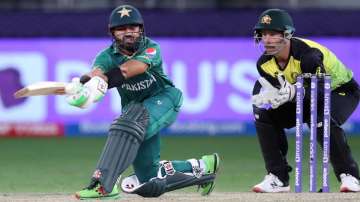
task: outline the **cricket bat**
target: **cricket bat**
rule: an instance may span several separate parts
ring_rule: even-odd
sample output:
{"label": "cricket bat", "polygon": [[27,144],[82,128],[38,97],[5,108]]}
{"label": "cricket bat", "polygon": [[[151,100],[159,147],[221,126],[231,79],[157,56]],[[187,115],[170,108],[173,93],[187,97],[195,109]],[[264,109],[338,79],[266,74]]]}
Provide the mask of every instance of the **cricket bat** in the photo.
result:
{"label": "cricket bat", "polygon": [[27,86],[15,92],[14,95],[15,98],[19,98],[31,96],[50,95],[62,95],[66,94],[65,89],[67,83],[63,82],[45,81],[43,82],[38,82]]}

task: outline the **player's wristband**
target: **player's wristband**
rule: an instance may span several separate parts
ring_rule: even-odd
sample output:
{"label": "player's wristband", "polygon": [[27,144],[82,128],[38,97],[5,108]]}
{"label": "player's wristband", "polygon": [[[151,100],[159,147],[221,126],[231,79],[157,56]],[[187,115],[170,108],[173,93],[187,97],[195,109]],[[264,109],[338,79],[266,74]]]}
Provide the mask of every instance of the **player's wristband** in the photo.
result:
{"label": "player's wristband", "polygon": [[121,68],[114,68],[104,74],[108,77],[108,89],[115,87],[119,87],[124,83],[125,79],[125,78],[122,73],[120,69]]}

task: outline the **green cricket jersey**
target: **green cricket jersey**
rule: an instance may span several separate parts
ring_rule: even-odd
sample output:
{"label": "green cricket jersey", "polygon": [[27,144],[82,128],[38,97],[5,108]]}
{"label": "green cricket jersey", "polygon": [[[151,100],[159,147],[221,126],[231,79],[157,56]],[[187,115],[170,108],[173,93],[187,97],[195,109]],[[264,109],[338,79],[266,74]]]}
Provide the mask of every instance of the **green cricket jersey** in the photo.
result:
{"label": "green cricket jersey", "polygon": [[291,40],[290,55],[287,63],[284,69],[281,69],[276,60],[274,56],[268,55],[262,55],[259,59],[257,63],[257,67],[260,75],[264,77],[273,84],[273,85],[277,83],[276,74],[279,73],[283,73],[287,81],[293,84],[296,82],[296,78],[298,74],[305,73],[316,73],[318,69],[320,64],[323,64],[326,73],[331,75],[332,83],[332,90],[348,82],[352,79],[353,75],[352,71],[347,68],[330,50],[323,46],[313,41],[305,39],[299,38],[292,38]]}
{"label": "green cricket jersey", "polygon": [[173,86],[173,84],[164,72],[162,66],[162,60],[160,52],[160,48],[158,44],[149,38],[145,37],[145,41],[138,51],[131,56],[124,55],[120,53],[114,42],[110,47],[105,49],[98,53],[93,63],[93,68],[100,68],[103,72],[107,72],[114,68],[119,68],[119,66],[129,60],[137,60],[145,63],[149,65],[149,67],[145,73],[135,76],[126,80],[121,86],[117,87],[117,89],[121,97],[123,107],[132,101],[140,102],[149,97],[156,94],[161,90],[168,86]]}

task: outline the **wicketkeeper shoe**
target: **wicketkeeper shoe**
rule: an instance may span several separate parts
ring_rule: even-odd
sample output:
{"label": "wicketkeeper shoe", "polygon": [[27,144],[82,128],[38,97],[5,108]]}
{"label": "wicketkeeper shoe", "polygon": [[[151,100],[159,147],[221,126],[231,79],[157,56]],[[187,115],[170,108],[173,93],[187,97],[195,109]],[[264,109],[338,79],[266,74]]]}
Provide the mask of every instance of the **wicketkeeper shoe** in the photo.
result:
{"label": "wicketkeeper shoe", "polygon": [[[211,155],[206,155],[201,158],[204,162],[206,166],[206,168],[204,172],[204,174],[210,174],[214,173],[215,175],[218,171],[220,162],[219,154],[215,153]],[[206,196],[210,194],[213,190],[215,186],[215,178],[212,182],[201,185],[200,186],[201,195],[204,196]]]}
{"label": "wicketkeeper shoe", "polygon": [[340,192],[360,192],[360,187],[359,180],[354,177],[351,175],[350,174],[346,174],[342,173],[343,174],[340,174],[341,181]]}
{"label": "wicketkeeper shoe", "polygon": [[269,174],[265,176],[264,180],[260,183],[254,186],[252,189],[253,192],[262,193],[275,193],[286,192],[290,192],[290,187],[289,185],[285,186],[283,182],[281,182],[279,178],[271,173],[269,173]]}
{"label": "wicketkeeper shoe", "polygon": [[102,186],[98,183],[97,185],[92,188],[90,187],[88,187],[80,191],[76,192],[75,196],[76,198],[81,200],[92,199],[115,199],[120,197],[119,191],[118,190],[117,185],[115,185],[111,193],[106,193]]}

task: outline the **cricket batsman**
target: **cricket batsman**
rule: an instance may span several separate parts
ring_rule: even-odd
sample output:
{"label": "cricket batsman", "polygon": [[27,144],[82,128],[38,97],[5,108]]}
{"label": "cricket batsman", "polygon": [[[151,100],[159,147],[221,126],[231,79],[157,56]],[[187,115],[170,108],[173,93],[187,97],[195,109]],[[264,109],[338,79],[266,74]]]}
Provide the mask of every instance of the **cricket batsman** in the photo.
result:
{"label": "cricket batsman", "polygon": [[[261,77],[257,81],[254,86],[252,99],[257,135],[265,163],[267,173],[263,181],[253,187],[253,192],[264,192],[269,193],[290,191],[289,180],[289,173],[292,169],[287,161],[288,143],[284,129],[294,128],[296,115],[295,104],[295,84],[297,75],[304,73],[325,73],[331,75],[332,82],[331,89],[330,156],[330,160],[337,178],[340,183],[340,192],[360,192],[358,165],[353,158],[342,126],[358,106],[360,94],[358,83],[354,80],[352,71],[347,68],[329,49],[311,40],[294,37],[295,28],[291,17],[286,11],[278,9],[268,9],[261,14],[254,28],[256,43],[262,48],[263,52],[257,62],[257,69]],[[323,114],[323,87],[318,87],[318,97],[322,102],[318,103],[317,140],[322,147],[323,135],[322,119]],[[309,123],[310,92],[309,81],[305,81],[304,111],[304,122]],[[268,104],[272,107],[262,107]]]}
{"label": "cricket batsman", "polygon": [[74,79],[68,88],[74,92],[67,96],[66,100],[70,105],[81,108],[85,108],[98,101],[105,96],[107,89],[116,88],[121,98],[122,114],[112,122],[109,128],[108,137],[88,187],[75,193],[75,197],[79,199],[118,198],[119,194],[117,183],[118,178],[131,164],[134,169],[134,175],[124,178],[121,183],[121,187],[124,192],[137,194],[146,197],[156,197],[166,192],[194,185],[199,186],[202,195],[209,195],[214,187],[214,182],[220,161],[218,154],[205,155],[198,159],[191,159],[184,161],[160,161],[160,138],[159,131],[174,122],[182,104],[182,93],[163,72],[160,48],[157,43],[145,36],[143,18],[137,9],[129,5],[123,5],[114,9],[111,13],[109,21],[109,31],[113,40],[112,44],[97,54],[93,62],[92,71],[78,79]]}

